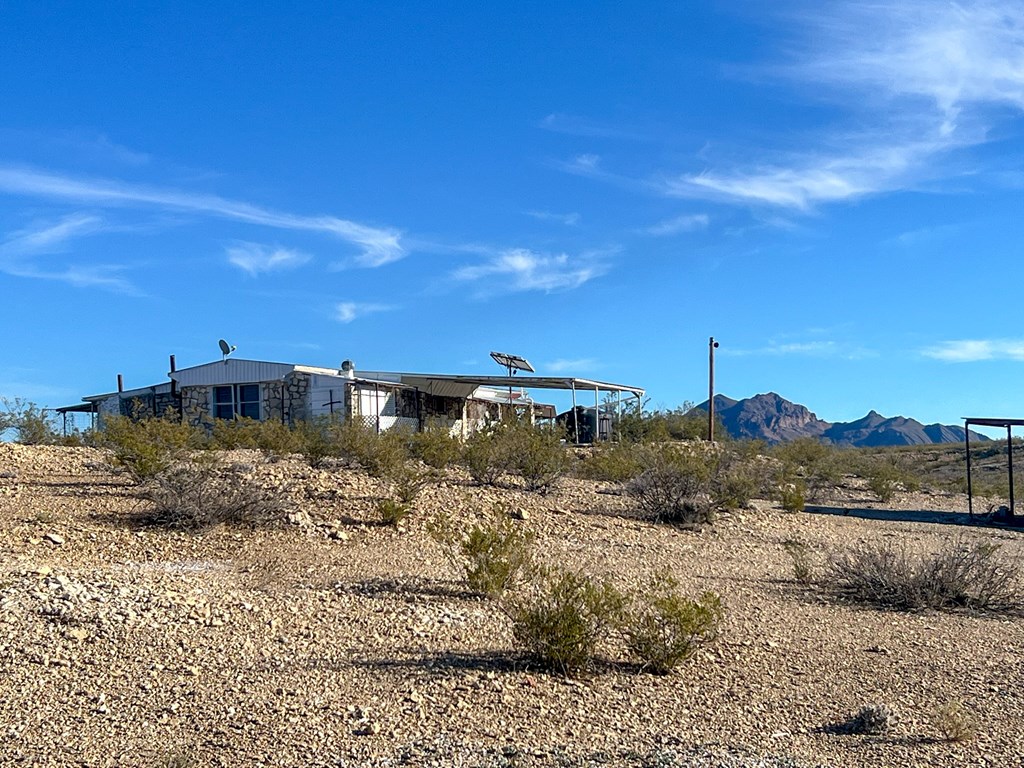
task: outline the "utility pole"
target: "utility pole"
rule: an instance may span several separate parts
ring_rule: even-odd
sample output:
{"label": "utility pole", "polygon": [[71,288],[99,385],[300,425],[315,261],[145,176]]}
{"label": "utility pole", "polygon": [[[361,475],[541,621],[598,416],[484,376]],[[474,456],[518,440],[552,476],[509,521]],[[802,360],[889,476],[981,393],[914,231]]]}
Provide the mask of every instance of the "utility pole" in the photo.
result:
{"label": "utility pole", "polygon": [[714,351],[719,345],[712,335],[709,339],[709,389],[708,412],[708,438],[709,442],[714,443],[714,398],[715,394],[714,379]]}

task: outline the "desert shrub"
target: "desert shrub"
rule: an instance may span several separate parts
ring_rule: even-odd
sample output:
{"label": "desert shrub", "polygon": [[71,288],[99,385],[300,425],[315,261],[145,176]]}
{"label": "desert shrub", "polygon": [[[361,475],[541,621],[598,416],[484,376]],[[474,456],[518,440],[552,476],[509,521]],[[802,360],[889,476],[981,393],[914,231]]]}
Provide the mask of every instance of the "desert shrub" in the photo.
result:
{"label": "desert shrub", "polygon": [[429,467],[439,470],[443,470],[458,462],[461,455],[462,445],[459,439],[451,435],[450,431],[442,425],[432,425],[419,432],[413,434],[411,438],[411,455]]}
{"label": "desert shrub", "polygon": [[842,480],[844,452],[829,445],[824,444],[813,438],[808,437],[780,444],[774,447],[771,455],[782,464],[782,471],[785,476],[802,479],[805,486],[805,494],[813,499],[821,498],[826,489],[836,486]]}
{"label": "desert shrub", "polygon": [[832,559],[828,569],[828,581],[838,594],[848,599],[891,609],[911,611],[925,609],[995,612],[1016,611],[1022,602],[1017,567],[999,555],[999,545],[987,542],[969,543],[958,539],[937,552],[926,556],[915,556],[889,542],[877,545],[862,545]]}
{"label": "desert shrub", "polygon": [[514,522],[503,510],[496,510],[486,514],[481,514],[471,523],[456,524],[448,515],[442,515],[431,522],[428,529],[431,536],[438,544],[451,566],[464,577],[467,587],[477,593],[496,600],[520,579],[530,575],[533,564],[532,547],[536,536]]}
{"label": "desert shrub", "polygon": [[657,674],[667,674],[701,647],[716,639],[724,613],[719,595],[709,591],[704,593],[695,601],[680,593],[677,582],[668,573],[657,576],[648,591],[639,598],[639,606],[632,609],[626,624],[627,645],[631,653],[640,660],[643,668]]}
{"label": "desert shrub", "polygon": [[566,570],[547,570],[542,572],[532,591],[528,595],[509,605],[507,609],[511,618],[515,643],[547,669],[566,675],[578,673],[591,665],[601,644],[619,622],[626,601],[624,596],[609,582]]}
{"label": "desert shrub", "polygon": [[135,420],[122,416],[108,416],[104,418],[104,428],[97,436],[97,443],[111,451],[110,461],[117,468],[124,470],[137,482],[145,481],[167,471],[191,451],[202,447],[204,440],[203,432],[171,415],[160,418],[150,418]]}
{"label": "desert shrub", "polygon": [[498,441],[504,444],[504,452],[508,459],[508,466],[523,479],[525,485],[528,490],[546,493],[550,491],[564,474],[568,466],[569,455],[562,443],[558,431],[526,424],[519,424],[507,428],[497,433]]}
{"label": "desert shrub", "polygon": [[807,488],[803,480],[799,478],[782,476],[776,483],[770,495],[779,502],[783,510],[789,512],[799,512],[805,509]]}
{"label": "desert shrub", "polygon": [[429,467],[425,467],[418,462],[406,460],[399,463],[383,468],[384,473],[383,478],[390,488],[393,495],[399,502],[409,505],[413,504],[425,488],[432,483],[437,481],[438,476],[437,471]]}
{"label": "desert shrub", "polygon": [[626,482],[637,476],[644,470],[634,445],[627,442],[615,442],[613,443],[600,443],[594,446],[586,457],[575,466],[575,474],[581,478],[614,482]]}
{"label": "desert shrub", "polygon": [[482,485],[497,485],[501,478],[510,470],[510,460],[507,441],[503,438],[500,427],[477,430],[467,439],[462,453],[462,460],[473,480]]}
{"label": "desert shrub", "polygon": [[262,489],[241,473],[225,470],[212,456],[200,460],[181,462],[162,469],[146,479],[140,495],[151,506],[145,517],[146,522],[164,527],[189,530],[199,530],[222,524],[244,527],[255,527],[272,525],[283,520],[286,504],[280,490]]}
{"label": "desert shrub", "polygon": [[949,701],[934,710],[930,719],[932,724],[941,735],[944,740],[957,743],[969,741],[975,737],[977,730],[977,724],[974,718],[956,701]]}
{"label": "desert shrub", "polygon": [[340,454],[338,434],[344,424],[342,417],[325,415],[306,420],[299,421],[294,428],[294,438],[296,442],[296,451],[301,454],[310,466],[316,468],[322,467],[331,459],[338,458]]}
{"label": "desert shrub", "polygon": [[299,451],[301,444],[299,435],[285,424],[278,420],[259,421],[248,418],[214,419],[209,441],[211,447],[227,450],[242,449],[250,449],[259,450],[270,456],[282,456]]}
{"label": "desert shrub", "polygon": [[899,491],[913,492],[919,489],[921,484],[920,479],[915,472],[901,461],[897,454],[869,460],[866,465],[859,473],[866,479],[868,486],[881,502],[890,502]]}
{"label": "desert shrub", "polygon": [[412,514],[413,509],[411,504],[403,502],[399,500],[388,498],[382,498],[376,504],[376,511],[382,524],[396,527]]}
{"label": "desert shrub", "polygon": [[710,488],[717,461],[713,456],[704,454],[686,445],[663,444],[644,448],[640,453],[644,471],[626,485],[627,492],[635,498],[643,514],[652,520],[680,524],[698,524],[709,520],[710,509],[705,497]]}
{"label": "desert shrub", "polygon": [[[628,442],[659,442],[669,440],[708,440],[708,416],[706,410],[695,408],[692,403],[685,403],[674,409],[666,409],[647,411],[641,414],[632,413],[621,416],[615,424],[615,434],[618,440]],[[715,438],[726,442],[731,437],[720,420],[716,415],[715,428]]]}
{"label": "desert shrub", "polygon": [[710,492],[713,501],[717,506],[728,509],[740,509],[748,507],[752,499],[762,496],[771,486],[771,466],[761,454],[764,447],[760,441],[745,441],[727,444],[713,468]]}
{"label": "desert shrub", "polygon": [[790,539],[783,542],[782,546],[792,560],[793,575],[796,580],[805,584],[810,583],[814,578],[814,560],[811,548],[804,542],[797,539]]}
{"label": "desert shrub", "polygon": [[35,403],[19,398],[9,399],[4,397],[0,402],[0,435],[9,430],[14,430],[16,442],[26,445],[53,445],[61,442],[61,437],[58,431],[55,418],[52,414],[48,414]]}
{"label": "desert shrub", "polygon": [[374,429],[357,421],[349,421],[342,424],[337,432],[340,455],[355,461],[373,477],[384,477],[396,471],[409,457],[409,432],[396,428],[377,433]]}

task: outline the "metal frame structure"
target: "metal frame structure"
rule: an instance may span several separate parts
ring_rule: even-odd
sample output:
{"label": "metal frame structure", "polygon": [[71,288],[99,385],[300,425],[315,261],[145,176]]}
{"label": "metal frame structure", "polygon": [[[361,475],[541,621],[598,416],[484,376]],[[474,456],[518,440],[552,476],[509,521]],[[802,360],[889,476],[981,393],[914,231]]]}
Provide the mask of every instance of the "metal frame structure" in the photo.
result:
{"label": "metal frame structure", "polygon": [[1005,428],[1007,433],[1009,496],[1009,517],[1011,521],[1015,520],[1015,501],[1013,477],[1013,463],[1012,426],[1024,426],[1024,419],[965,417],[965,444],[968,500],[969,514],[973,516],[973,494],[970,447],[970,426],[983,426],[1001,428]]}

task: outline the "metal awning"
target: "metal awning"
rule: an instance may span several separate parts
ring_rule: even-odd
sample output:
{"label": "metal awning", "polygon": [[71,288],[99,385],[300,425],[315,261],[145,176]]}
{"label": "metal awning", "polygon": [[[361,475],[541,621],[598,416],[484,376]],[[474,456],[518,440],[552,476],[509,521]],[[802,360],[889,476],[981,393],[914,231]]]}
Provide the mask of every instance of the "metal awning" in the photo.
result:
{"label": "metal awning", "polygon": [[63,414],[68,413],[94,413],[98,406],[92,402],[84,402],[78,404],[54,408],[55,412]]}
{"label": "metal awning", "polygon": [[399,374],[403,382],[411,383],[425,391],[432,384],[437,388],[443,383],[455,384],[454,389],[471,391],[478,386],[548,389],[568,391],[577,390],[591,391],[620,392],[639,398],[644,397],[645,389],[638,387],[584,378],[568,377],[534,376],[503,376],[444,374],[404,374]]}

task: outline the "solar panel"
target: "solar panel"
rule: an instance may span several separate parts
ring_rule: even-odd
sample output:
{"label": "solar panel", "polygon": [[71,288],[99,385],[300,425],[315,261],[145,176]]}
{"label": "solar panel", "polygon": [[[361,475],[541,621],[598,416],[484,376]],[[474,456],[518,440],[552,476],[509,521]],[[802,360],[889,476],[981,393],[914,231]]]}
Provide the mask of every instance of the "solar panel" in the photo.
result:
{"label": "solar panel", "polygon": [[498,352],[491,352],[490,355],[499,365],[510,370],[516,370],[530,372],[532,373],[536,371],[529,362],[521,356]]}

